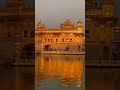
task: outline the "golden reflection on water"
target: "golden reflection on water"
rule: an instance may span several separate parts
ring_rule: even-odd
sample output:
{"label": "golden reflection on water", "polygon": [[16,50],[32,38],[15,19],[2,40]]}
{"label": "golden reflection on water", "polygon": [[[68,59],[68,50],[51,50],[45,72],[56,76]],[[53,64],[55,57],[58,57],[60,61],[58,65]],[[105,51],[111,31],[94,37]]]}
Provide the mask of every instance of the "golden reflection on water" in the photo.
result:
{"label": "golden reflection on water", "polygon": [[69,86],[73,84],[78,88],[82,87],[81,86],[81,83],[83,78],[84,62],[84,56],[76,55],[70,55],[72,56],[64,55],[43,55],[36,57],[36,61],[35,63],[37,64],[35,66],[36,70],[35,68],[36,78],[36,84],[38,85],[42,85],[42,81],[43,82],[48,79],[53,78],[55,78],[56,77],[61,83],[60,87],[61,86],[65,86],[63,87]]}

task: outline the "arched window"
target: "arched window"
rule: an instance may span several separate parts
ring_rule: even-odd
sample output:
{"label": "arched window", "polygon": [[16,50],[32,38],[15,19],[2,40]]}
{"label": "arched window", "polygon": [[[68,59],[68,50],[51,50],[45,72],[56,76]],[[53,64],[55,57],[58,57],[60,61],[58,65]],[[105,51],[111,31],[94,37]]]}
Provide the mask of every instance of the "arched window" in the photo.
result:
{"label": "arched window", "polygon": [[108,60],[109,58],[109,48],[105,46],[103,49],[103,58],[104,60]]}
{"label": "arched window", "polygon": [[8,32],[7,35],[8,38],[11,38],[12,36],[12,32]]}
{"label": "arched window", "polygon": [[29,36],[34,37],[34,31],[31,31],[31,35]]}
{"label": "arched window", "polygon": [[85,37],[87,37],[88,39],[89,35],[89,30],[85,30]]}
{"label": "arched window", "polygon": [[25,38],[28,37],[28,31],[24,31],[24,36]]}

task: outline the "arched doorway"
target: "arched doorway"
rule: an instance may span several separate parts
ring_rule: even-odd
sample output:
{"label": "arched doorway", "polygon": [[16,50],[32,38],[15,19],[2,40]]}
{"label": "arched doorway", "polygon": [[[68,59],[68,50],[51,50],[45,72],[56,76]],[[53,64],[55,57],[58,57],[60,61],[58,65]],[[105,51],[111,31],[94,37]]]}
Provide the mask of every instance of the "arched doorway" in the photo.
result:
{"label": "arched doorway", "polygon": [[33,44],[28,44],[30,45],[25,45],[22,50],[21,57],[23,59],[34,59],[35,57],[35,45]]}
{"label": "arched doorway", "polygon": [[79,44],[78,49],[79,52],[81,50],[81,46]]}
{"label": "arched doorway", "polygon": [[108,60],[109,58],[109,48],[105,46],[103,49],[103,58],[104,60]]}
{"label": "arched doorway", "polygon": [[53,49],[51,45],[45,45],[44,47],[44,51],[52,51],[52,49]]}

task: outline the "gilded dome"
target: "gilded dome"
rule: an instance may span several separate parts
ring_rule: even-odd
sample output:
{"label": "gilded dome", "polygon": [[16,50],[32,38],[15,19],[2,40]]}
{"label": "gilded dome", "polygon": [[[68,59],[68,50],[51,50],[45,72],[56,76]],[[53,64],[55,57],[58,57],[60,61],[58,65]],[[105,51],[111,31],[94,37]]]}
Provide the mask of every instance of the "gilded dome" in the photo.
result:
{"label": "gilded dome", "polygon": [[43,22],[39,21],[37,25],[37,28],[40,29],[45,29],[45,26]]}
{"label": "gilded dome", "polygon": [[62,23],[60,27],[62,28],[60,29],[74,29],[75,28],[74,23],[73,24],[70,20],[68,16],[67,19],[64,23]]}

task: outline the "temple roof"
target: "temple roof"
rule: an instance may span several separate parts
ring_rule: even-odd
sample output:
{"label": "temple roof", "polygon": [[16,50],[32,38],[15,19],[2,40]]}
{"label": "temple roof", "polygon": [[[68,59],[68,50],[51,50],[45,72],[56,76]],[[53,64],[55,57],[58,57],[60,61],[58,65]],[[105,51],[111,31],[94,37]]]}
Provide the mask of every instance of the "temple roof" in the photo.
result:
{"label": "temple roof", "polygon": [[[82,28],[82,22],[79,20],[76,25],[74,23],[71,22],[68,16],[65,22],[60,25],[60,30],[77,30],[77,28]],[[48,30],[48,29],[46,29],[46,27],[45,27],[44,23],[40,21],[38,22],[38,24],[37,24],[37,30]],[[58,30],[58,29],[55,29],[55,30]],[[50,30],[50,29],[49,29]]]}
{"label": "temple roof", "polygon": [[74,23],[73,24],[70,20],[68,16],[67,19],[64,23],[62,23],[60,27],[62,28],[60,29],[74,29],[75,28]]}
{"label": "temple roof", "polygon": [[69,18],[68,16],[67,19],[67,20],[62,24],[67,25],[73,24],[72,23]]}
{"label": "temple roof", "polygon": [[39,21],[37,25],[38,30],[39,29],[44,29],[42,30],[46,29],[44,23],[40,21]]}

